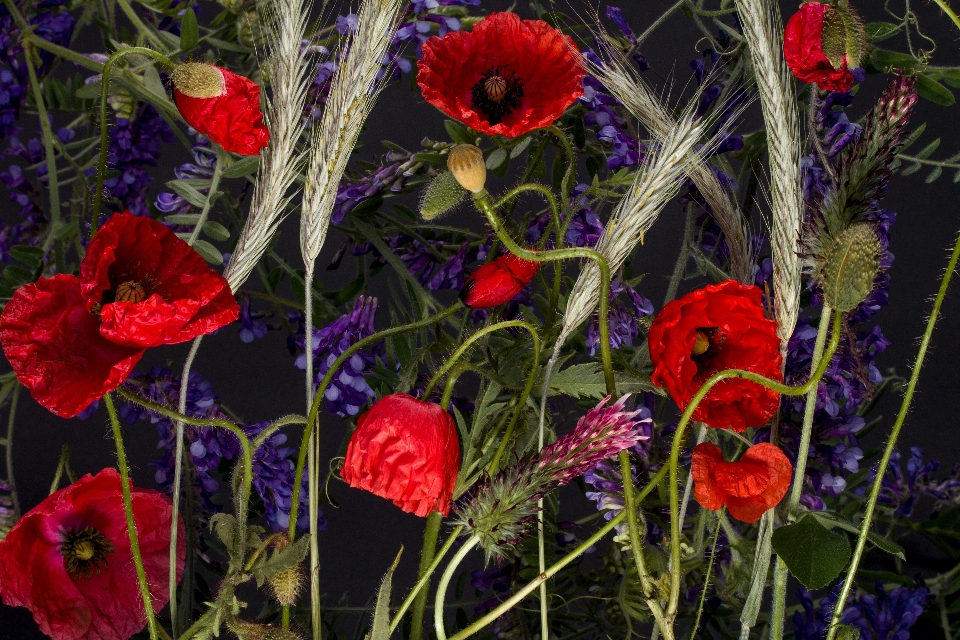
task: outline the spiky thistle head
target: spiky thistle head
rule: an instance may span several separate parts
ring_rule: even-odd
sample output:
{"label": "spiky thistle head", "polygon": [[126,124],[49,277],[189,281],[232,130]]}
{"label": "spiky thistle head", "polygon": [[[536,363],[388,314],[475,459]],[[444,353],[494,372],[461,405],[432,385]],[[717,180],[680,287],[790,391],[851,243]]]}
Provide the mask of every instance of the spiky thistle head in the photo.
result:
{"label": "spiky thistle head", "polygon": [[482,477],[456,507],[457,524],[462,525],[478,539],[489,560],[493,558],[507,558],[534,527],[538,510],[537,501],[553,490],[592,469],[596,464],[648,437],[635,427],[639,421],[634,419],[639,411],[624,411],[629,394],[608,407],[609,396],[580,419],[575,429],[544,448],[536,455],[527,457],[494,475]]}

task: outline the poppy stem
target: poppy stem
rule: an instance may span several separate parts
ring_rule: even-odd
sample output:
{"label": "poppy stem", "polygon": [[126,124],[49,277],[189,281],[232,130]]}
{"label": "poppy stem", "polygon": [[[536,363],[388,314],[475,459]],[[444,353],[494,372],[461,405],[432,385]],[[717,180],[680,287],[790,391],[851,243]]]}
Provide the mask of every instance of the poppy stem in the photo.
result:
{"label": "poppy stem", "polygon": [[[114,66],[120,59],[132,54],[144,55],[152,58],[169,68],[177,65],[161,53],[145,47],[126,47],[113,53],[103,65],[101,84],[101,94],[99,120],[100,132],[100,151],[97,166],[97,176],[92,213],[90,237],[92,238],[98,227],[105,178],[108,149],[107,107],[109,94],[111,74]],[[131,8],[128,4],[124,3],[127,9]]]}
{"label": "poppy stem", "polygon": [[960,16],[954,11],[950,7],[945,0],[933,0],[941,9],[951,20],[955,25],[960,30]]}
{"label": "poppy stem", "polygon": [[113,434],[116,449],[126,521],[131,553],[135,567],[139,587],[145,610],[146,622],[151,640],[158,640],[157,624],[154,615],[152,599],[140,550],[138,535],[133,510],[128,465],[122,439],[122,434],[116,410],[111,396],[108,392],[102,397],[108,412]]}
{"label": "poppy stem", "polygon": [[419,592],[413,601],[413,610],[411,615],[410,640],[422,640],[423,634],[423,621],[428,597],[430,574],[428,570],[433,564],[442,516],[438,511],[431,511],[427,517],[418,571],[418,580],[425,580],[424,586]]}
{"label": "poppy stem", "polygon": [[675,617],[678,608],[681,576],[681,524],[679,518],[678,472],[680,452],[685,442],[687,428],[697,407],[715,385],[724,380],[737,378],[750,380],[783,395],[795,396],[804,395],[816,387],[824,374],[839,344],[842,314],[837,314],[834,321],[834,327],[826,353],[807,382],[798,386],[790,386],[749,371],[733,369],[728,369],[717,373],[710,377],[697,392],[684,410],[676,429],[672,445],[669,464],[670,479],[668,486],[670,496],[671,526],[670,542],[671,546],[670,568],[671,574],[671,592],[667,614],[669,618]]}
{"label": "poppy stem", "polygon": [[451,560],[441,577],[437,589],[434,610],[434,624],[437,640],[447,640],[444,627],[444,605],[446,592],[450,582],[456,570],[468,553],[476,547],[479,542],[478,538],[472,537],[469,541],[465,543],[457,553]]}
{"label": "poppy stem", "polygon": [[392,633],[400,624],[404,616],[421,590],[426,586],[429,581],[431,576],[447,553],[453,546],[463,529],[462,525],[455,528],[448,537],[441,549],[436,553],[432,561],[422,574],[395,614],[390,624],[390,632]]}
{"label": "poppy stem", "polygon": [[960,235],[958,235],[950,259],[943,277],[922,337],[915,364],[905,391],[899,412],[892,429],[883,455],[876,470],[876,474],[863,518],[860,524],[860,531],[850,564],[828,630],[827,640],[834,640],[845,604],[850,594],[855,576],[864,551],[886,470],[914,395],[920,372],[949,283],[960,259]]}

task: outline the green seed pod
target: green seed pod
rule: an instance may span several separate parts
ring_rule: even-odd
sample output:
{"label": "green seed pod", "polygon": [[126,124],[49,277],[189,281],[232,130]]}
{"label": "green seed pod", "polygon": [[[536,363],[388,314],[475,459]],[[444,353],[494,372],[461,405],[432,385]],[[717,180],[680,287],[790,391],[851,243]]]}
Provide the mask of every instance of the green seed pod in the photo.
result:
{"label": "green seed pod", "polygon": [[860,223],[850,227],[837,237],[829,247],[821,268],[821,277],[825,301],[836,310],[840,312],[848,312],[857,307],[872,291],[879,266],[880,243],[875,231],[869,224]]}
{"label": "green seed pod", "polygon": [[822,48],[825,55],[835,69],[841,69],[845,62],[848,69],[861,67],[866,46],[865,32],[863,24],[859,16],[846,0],[842,0],[827,10],[823,17],[822,38]]}
{"label": "green seed pod", "polygon": [[294,604],[301,591],[304,581],[303,571],[299,564],[288,569],[276,573],[270,580],[271,590],[275,598],[280,605],[285,606]]}
{"label": "green seed pod", "polygon": [[421,203],[420,212],[423,218],[429,221],[455,207],[462,199],[465,191],[451,171],[444,171],[435,177],[426,189]]}
{"label": "green seed pod", "polygon": [[860,631],[855,627],[848,625],[839,625],[837,634],[836,636],[837,640],[860,640],[861,636]]}

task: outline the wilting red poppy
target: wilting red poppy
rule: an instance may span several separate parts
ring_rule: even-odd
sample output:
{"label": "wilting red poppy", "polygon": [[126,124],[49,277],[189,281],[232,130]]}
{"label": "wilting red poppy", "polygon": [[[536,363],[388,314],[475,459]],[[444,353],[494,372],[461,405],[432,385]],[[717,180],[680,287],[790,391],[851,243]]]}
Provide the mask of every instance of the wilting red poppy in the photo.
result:
{"label": "wilting red poppy", "polygon": [[733,517],[747,523],[756,522],[765,512],[779,503],[786,493],[790,484],[793,470],[790,461],[777,446],[767,443],[754,445],[736,462],[725,462],[722,450],[715,444],[704,442],[694,448],[691,461],[691,472],[695,483],[694,496],[702,507],[714,511],[726,506]]}
{"label": "wilting red poppy", "polygon": [[[0,595],[6,605],[28,607],[42,632],[55,640],[126,640],[146,626],[146,618],[130,549],[118,471],[108,468],[94,476],[86,475],[73,484],[52,494],[21,518],[0,544]],[[168,603],[169,550],[172,510],[171,499],[155,491],[131,487],[133,509],[139,537],[139,544],[155,613]],[[184,568],[185,549],[183,524],[180,520],[177,550],[178,580]]]}
{"label": "wilting red poppy", "polygon": [[482,266],[469,276],[460,292],[460,300],[467,306],[473,308],[489,308],[508,302],[529,284],[539,269],[539,263],[522,259],[512,254],[505,254]]}
{"label": "wilting red poppy", "polygon": [[502,12],[491,14],[476,24],[471,32],[450,32],[442,37],[431,37],[422,47],[423,55],[418,64],[418,83],[425,100],[448,115],[485,134],[497,134],[512,138],[551,124],[582,94],[582,79],[584,73],[575,56],[575,43],[543,20],[522,20],[514,13]]}
{"label": "wilting red poppy", "polygon": [[848,91],[855,80],[849,69],[847,56],[843,56],[843,61],[839,68],[835,67],[824,52],[823,34],[825,14],[829,11],[836,11],[829,4],[813,2],[804,2],[797,13],[792,16],[785,27],[784,36],[784,52],[787,64],[797,78],[805,83],[816,83],[822,90],[840,92]]}
{"label": "wilting red poppy", "polygon": [[177,67],[172,74],[174,102],[185,121],[196,130],[209,138],[227,151],[254,157],[268,144],[270,137],[269,131],[265,125],[260,107],[260,88],[256,83],[227,69],[203,63],[186,63]]}
{"label": "wilting red poppy", "polygon": [[341,476],[349,485],[391,500],[404,511],[423,517],[435,510],[446,516],[449,511],[460,461],[460,454],[456,427],[452,418],[440,405],[421,401],[401,392],[382,398],[358,419],[356,429],[350,439]]}
{"label": "wilting red poppy", "polygon": [[157,221],[125,212],[113,215],[94,237],[80,266],[80,277],[62,274],[18,288],[0,316],[0,344],[18,379],[39,403],[61,417],[74,417],[103,394],[114,389],[129,375],[147,347],[181,342],[209,333],[237,319],[240,310],[224,278],[211,269],[190,246]]}
{"label": "wilting red poppy", "polygon": [[[680,408],[684,410],[693,396],[712,375],[726,369],[743,369],[781,381],[781,359],[775,321],[765,318],[759,288],[726,281],[699,289],[667,304],[655,318],[648,335],[648,343],[654,369],[651,381],[667,390]],[[738,432],[765,424],[777,410],[780,395],[750,380],[728,379],[717,384],[699,404],[692,418],[717,428],[728,428]]]}

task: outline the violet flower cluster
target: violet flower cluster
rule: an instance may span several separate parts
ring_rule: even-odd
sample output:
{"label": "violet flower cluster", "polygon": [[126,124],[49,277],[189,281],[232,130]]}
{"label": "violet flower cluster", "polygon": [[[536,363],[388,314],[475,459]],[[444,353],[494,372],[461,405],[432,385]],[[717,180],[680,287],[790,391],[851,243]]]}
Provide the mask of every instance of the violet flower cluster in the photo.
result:
{"label": "violet flower cluster", "polygon": [[[839,622],[859,630],[862,640],[909,640],[910,630],[932,599],[928,590],[923,587],[912,588],[901,586],[888,592],[880,582],[875,585],[875,595],[863,594],[857,598],[849,597]],[[803,610],[795,612],[793,618],[794,637],[798,640],[819,640],[824,637],[837,604],[838,590],[834,589],[830,595],[820,599],[816,607],[811,592],[801,587],[797,593]]]}
{"label": "violet flower cluster", "polygon": [[[184,163],[178,166],[174,171],[176,178],[180,180],[210,180],[213,176],[217,161],[217,153],[207,138],[200,134],[196,134],[196,140],[191,149],[194,159],[194,163]],[[193,206],[188,201],[178,194],[170,192],[160,192],[155,201],[155,207],[163,213],[172,215],[190,213]],[[197,188],[200,193],[206,195],[210,188]]]}
{"label": "violet flower cluster", "polygon": [[[623,346],[633,346],[633,340],[640,334],[640,318],[654,314],[654,307],[650,300],[641,296],[635,289],[615,278],[610,284],[610,303],[608,311],[608,325],[609,341],[611,349],[618,349]],[[586,343],[588,353],[592,356],[596,354],[600,347],[599,320],[595,315],[587,324]],[[625,292],[628,301],[625,305],[620,297]]]}
{"label": "violet flower cluster", "polygon": [[[895,450],[891,455],[889,465],[882,483],[879,498],[880,503],[892,507],[896,515],[910,518],[919,499],[926,494],[935,500],[934,509],[935,513],[947,508],[960,505],[960,464],[955,465],[950,476],[944,479],[936,479],[934,475],[940,467],[940,462],[936,460],[924,462],[922,449],[918,447],[910,447],[910,455],[906,461],[906,473],[903,468],[901,453]],[[867,479],[868,485],[876,479],[876,469],[872,469]],[[855,492],[862,497],[866,493],[866,487],[860,486]]]}
{"label": "violet flower cluster", "polygon": [[118,199],[125,209],[136,215],[150,215],[147,203],[147,192],[154,179],[146,169],[158,164],[161,143],[172,141],[173,137],[170,128],[153,106],[146,105],[136,109],[132,118],[118,117],[109,129],[108,158],[108,166],[119,174],[105,179],[104,187],[111,197]]}

